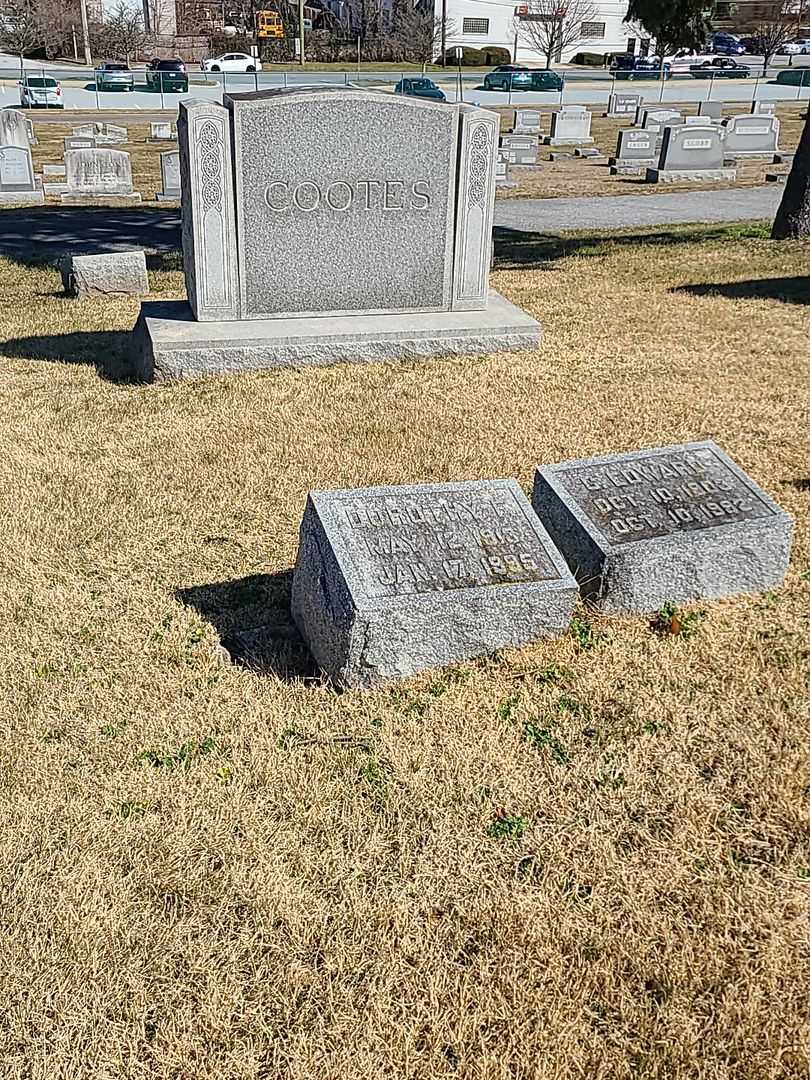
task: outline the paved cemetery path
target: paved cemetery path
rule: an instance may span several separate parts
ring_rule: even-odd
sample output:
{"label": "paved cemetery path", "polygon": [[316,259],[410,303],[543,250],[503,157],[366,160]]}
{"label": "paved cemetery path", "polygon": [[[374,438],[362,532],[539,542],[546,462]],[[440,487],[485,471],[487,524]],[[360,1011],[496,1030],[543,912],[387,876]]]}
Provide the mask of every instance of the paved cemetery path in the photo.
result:
{"label": "paved cemetery path", "polygon": [[505,199],[496,202],[494,221],[496,226],[527,232],[557,232],[565,230],[588,229],[612,230],[649,225],[767,219],[773,218],[784,190],[783,185],[769,184],[756,187],[638,195],[540,199]]}
{"label": "paved cemetery path", "polygon": [[[761,187],[722,190],[585,198],[523,199],[498,200],[495,207],[495,226],[525,232],[557,232],[576,229],[611,230],[649,225],[656,226],[678,223],[772,219],[784,189],[780,184]],[[177,208],[41,208],[0,210],[0,254],[26,260],[32,257],[54,260],[66,252],[89,252],[142,249],[166,252],[180,249],[180,214]]]}

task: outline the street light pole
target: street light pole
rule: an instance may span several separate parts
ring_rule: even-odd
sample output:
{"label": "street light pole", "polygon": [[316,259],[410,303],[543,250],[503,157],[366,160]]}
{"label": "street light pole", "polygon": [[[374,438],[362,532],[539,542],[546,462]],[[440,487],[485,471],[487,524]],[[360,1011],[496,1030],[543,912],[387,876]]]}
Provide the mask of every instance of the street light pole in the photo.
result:
{"label": "street light pole", "polygon": [[90,47],[87,8],[87,0],[80,0],[80,6],[82,26],[82,31],[85,63],[88,67],[92,67],[92,57]]}

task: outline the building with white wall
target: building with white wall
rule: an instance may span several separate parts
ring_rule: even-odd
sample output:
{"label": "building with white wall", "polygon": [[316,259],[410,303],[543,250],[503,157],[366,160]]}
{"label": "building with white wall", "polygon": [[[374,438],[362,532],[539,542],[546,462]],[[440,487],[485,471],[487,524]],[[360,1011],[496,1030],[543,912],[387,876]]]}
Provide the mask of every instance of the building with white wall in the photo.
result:
{"label": "building with white wall", "polygon": [[[517,13],[537,17],[537,13],[555,9],[554,5],[540,0],[521,5],[500,0],[435,0],[436,17],[441,20],[443,3],[446,3],[447,31],[447,49],[462,46],[485,50],[494,46],[506,49],[514,61],[532,64],[545,64],[545,58],[515,30]],[[578,52],[604,53],[647,52],[649,37],[636,25],[629,25],[624,20],[627,9],[627,0],[595,0],[589,5],[593,10],[592,17],[580,23],[577,40],[563,48],[553,62],[568,62]]]}

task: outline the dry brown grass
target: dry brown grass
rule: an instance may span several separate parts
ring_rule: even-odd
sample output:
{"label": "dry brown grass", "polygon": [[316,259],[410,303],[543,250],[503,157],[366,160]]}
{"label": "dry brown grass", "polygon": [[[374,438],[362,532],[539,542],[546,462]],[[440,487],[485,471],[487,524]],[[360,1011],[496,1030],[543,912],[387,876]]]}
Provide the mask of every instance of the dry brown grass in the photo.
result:
{"label": "dry brown grass", "polygon": [[[574,240],[560,257],[540,263],[529,242],[501,255],[492,283],[543,320],[547,337],[538,353],[430,362],[292,370],[155,388],[105,382],[89,362],[119,348],[137,304],[59,299],[56,271],[0,261],[0,491],[4,526],[0,581],[0,1061],[3,1080],[350,1080],[382,1077],[568,1080],[572,1077],[749,1080],[805,1077],[810,1063],[808,954],[810,641],[810,479],[807,244],[773,244],[748,229],[676,229],[658,246],[619,236],[602,245]],[[516,475],[529,486],[535,462],[705,437],[715,438],[797,518],[792,570],[779,593],[713,603],[694,638],[659,639],[643,619],[592,619],[599,641],[575,635],[380,690],[337,694],[325,685],[218,664],[215,627],[282,613],[307,488]],[[761,299],[674,291],[680,285],[771,279]],[[500,810],[514,820],[515,838],[489,835]],[[182,288],[177,271],[152,274],[167,295]]]}

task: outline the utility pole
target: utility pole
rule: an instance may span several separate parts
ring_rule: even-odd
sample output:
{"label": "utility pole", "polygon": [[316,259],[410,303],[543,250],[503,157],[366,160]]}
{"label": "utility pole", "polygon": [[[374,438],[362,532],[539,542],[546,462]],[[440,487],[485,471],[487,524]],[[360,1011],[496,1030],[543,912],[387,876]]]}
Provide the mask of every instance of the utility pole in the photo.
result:
{"label": "utility pole", "polygon": [[447,13],[447,0],[442,0],[441,31],[441,63],[442,67],[446,67],[446,35]]}
{"label": "utility pole", "polygon": [[88,67],[92,67],[92,57],[90,47],[87,8],[87,0],[80,0],[80,4],[83,42],[85,63]]}
{"label": "utility pole", "polygon": [[305,41],[304,18],[304,0],[299,0],[298,8],[299,20],[299,63],[303,66],[305,62]]}

